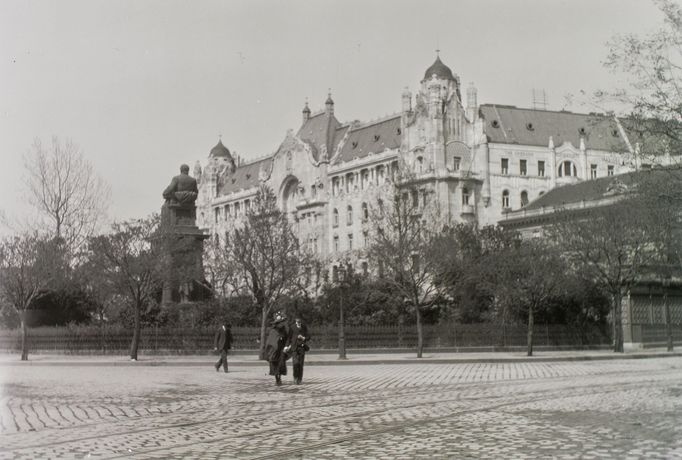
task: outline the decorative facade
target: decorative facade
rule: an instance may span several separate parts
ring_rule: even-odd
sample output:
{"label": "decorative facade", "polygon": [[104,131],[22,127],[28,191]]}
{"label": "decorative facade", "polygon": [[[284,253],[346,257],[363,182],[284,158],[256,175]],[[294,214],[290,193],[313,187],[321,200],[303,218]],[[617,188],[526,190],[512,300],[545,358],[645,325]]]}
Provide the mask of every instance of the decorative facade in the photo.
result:
{"label": "decorative facade", "polygon": [[206,164],[197,163],[193,172],[199,183],[197,224],[215,238],[222,239],[230,224],[248,210],[260,185],[265,183],[276,192],[279,205],[291,215],[301,241],[313,252],[332,260],[355,255],[358,270],[367,268],[360,251],[366,242],[368,209],[377,197],[389,190],[390,182],[400,168],[408,168],[418,187],[417,203],[436,199],[442,215],[454,222],[471,222],[479,225],[496,224],[510,211],[525,207],[546,192],[560,186],[636,170],[639,165],[636,143],[630,139],[617,118],[603,115],[526,109],[494,104],[477,104],[477,89],[472,84],[465,90],[466,102],[462,97],[460,79],[438,58],[426,71],[414,95],[406,88],[401,97],[401,111],[392,116],[368,122],[339,122],[331,95],[326,100],[324,110],[312,114],[307,102],[302,112],[302,124],[296,132],[290,130],[274,154],[251,162],[236,161],[221,141],[211,151]]}

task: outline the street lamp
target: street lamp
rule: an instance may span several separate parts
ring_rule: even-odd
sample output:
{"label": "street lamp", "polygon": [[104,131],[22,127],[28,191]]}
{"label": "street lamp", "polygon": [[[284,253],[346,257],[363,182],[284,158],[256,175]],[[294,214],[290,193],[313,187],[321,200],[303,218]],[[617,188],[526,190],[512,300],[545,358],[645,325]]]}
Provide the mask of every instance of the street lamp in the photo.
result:
{"label": "street lamp", "polygon": [[668,275],[662,278],[663,294],[664,308],[665,312],[666,324],[667,348],[668,353],[673,351],[673,346],[672,323],[670,315],[670,308],[668,300],[668,289],[671,284],[671,277]]}
{"label": "street lamp", "polygon": [[338,344],[339,354],[338,359],[343,360],[347,359],[346,355],[345,338],[345,329],[344,310],[343,293],[346,283],[347,283],[348,269],[344,264],[340,264],[338,269],[339,291],[339,317]]}

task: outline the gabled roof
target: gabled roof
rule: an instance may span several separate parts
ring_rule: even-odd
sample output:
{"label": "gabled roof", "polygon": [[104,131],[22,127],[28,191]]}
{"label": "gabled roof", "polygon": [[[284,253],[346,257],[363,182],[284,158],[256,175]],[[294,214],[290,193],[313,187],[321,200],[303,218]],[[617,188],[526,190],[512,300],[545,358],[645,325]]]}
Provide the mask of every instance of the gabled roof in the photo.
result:
{"label": "gabled roof", "polygon": [[370,153],[379,153],[389,149],[395,149],[399,147],[401,143],[401,135],[400,131],[401,123],[400,115],[396,115],[378,122],[371,123],[356,127],[352,127],[338,157],[337,162],[343,162],[365,157]]}
{"label": "gabled roof", "polygon": [[568,112],[518,108],[511,106],[485,104],[480,106],[480,113],[485,122],[485,130],[490,142],[537,146],[548,146],[550,135],[555,146],[559,147],[565,142],[569,142],[576,148],[580,146],[580,137],[584,136],[586,148],[591,149],[618,152],[627,152],[628,148],[615,119],[601,114],[584,114]]}
{"label": "gabled roof", "polygon": [[239,165],[233,173],[227,173],[221,176],[221,180],[220,195],[232,193],[244,189],[250,189],[259,185],[259,175],[261,168],[268,172],[272,166],[272,156],[252,161],[254,162]]}
{"label": "gabled roof", "polygon": [[337,129],[342,125],[333,115],[325,112],[321,112],[312,116],[302,125],[297,134],[300,139],[312,146],[313,153],[315,160],[319,160],[319,154],[325,145],[329,157],[331,157],[342,136],[337,136]]}

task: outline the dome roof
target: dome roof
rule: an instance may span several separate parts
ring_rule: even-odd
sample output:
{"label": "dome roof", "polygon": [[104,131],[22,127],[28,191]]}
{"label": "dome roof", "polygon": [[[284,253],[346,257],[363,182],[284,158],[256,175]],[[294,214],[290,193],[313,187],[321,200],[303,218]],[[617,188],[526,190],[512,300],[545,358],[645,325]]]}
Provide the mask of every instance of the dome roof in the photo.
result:
{"label": "dome roof", "polygon": [[443,63],[438,56],[436,61],[427,69],[424,76],[424,80],[429,79],[435,74],[438,78],[450,80],[455,80],[452,72],[450,68]]}
{"label": "dome roof", "polygon": [[232,157],[230,151],[223,145],[221,140],[219,140],[218,144],[210,150],[209,158],[228,158],[232,161]]}

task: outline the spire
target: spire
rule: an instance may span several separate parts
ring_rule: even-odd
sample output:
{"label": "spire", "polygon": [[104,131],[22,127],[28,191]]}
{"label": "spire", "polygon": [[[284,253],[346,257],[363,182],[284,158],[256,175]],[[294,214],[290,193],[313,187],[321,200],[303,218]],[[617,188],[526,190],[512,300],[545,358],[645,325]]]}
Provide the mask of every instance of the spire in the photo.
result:
{"label": "spire", "polygon": [[305,105],[302,111],[303,124],[304,123],[310,118],[311,111],[308,105],[308,101],[306,97]]}
{"label": "spire", "polygon": [[325,108],[325,110],[328,115],[333,115],[334,111],[334,101],[332,100],[331,93],[331,88],[330,88],[328,93],[328,97],[325,103],[326,110]]}

